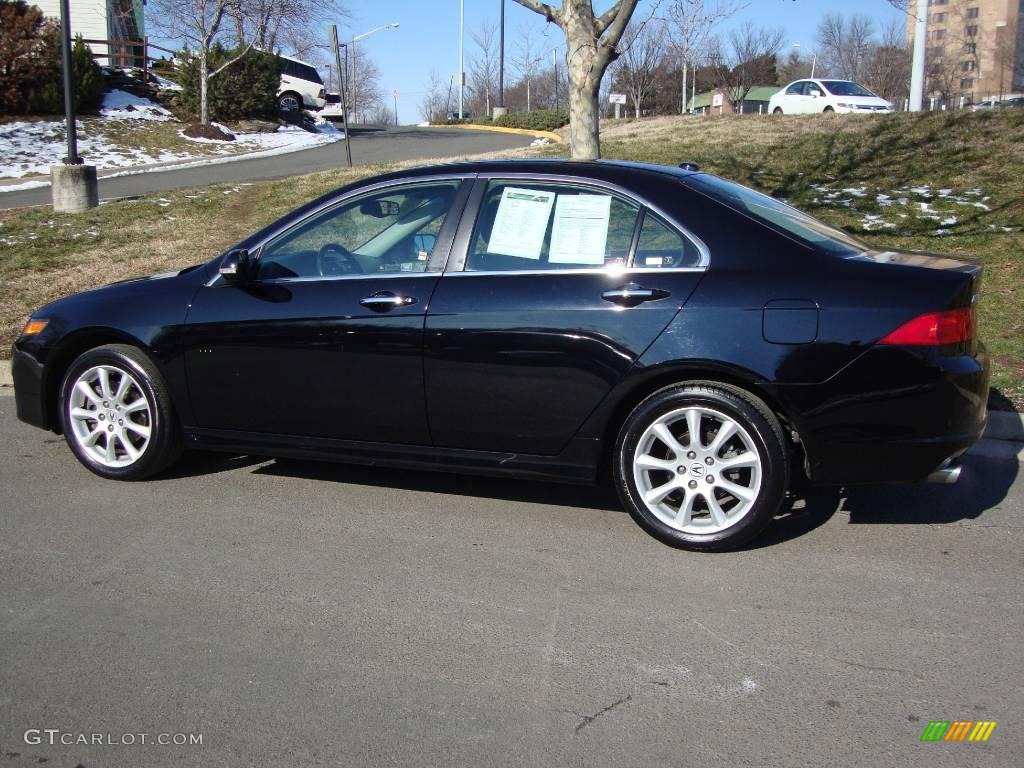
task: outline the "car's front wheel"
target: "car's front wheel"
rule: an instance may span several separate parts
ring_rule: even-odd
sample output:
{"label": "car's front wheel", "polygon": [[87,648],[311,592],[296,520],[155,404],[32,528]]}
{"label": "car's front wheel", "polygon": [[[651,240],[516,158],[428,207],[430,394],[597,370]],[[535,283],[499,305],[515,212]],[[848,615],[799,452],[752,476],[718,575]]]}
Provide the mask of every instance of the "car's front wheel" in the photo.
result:
{"label": "car's front wheel", "polygon": [[782,115],[783,111],[781,107],[776,107],[773,112],[774,115]]}
{"label": "car's front wheel", "polygon": [[291,113],[300,111],[303,106],[302,98],[296,93],[288,92],[281,95],[278,100],[279,108],[282,113]]}
{"label": "car's front wheel", "polygon": [[140,350],[126,345],[106,345],[87,351],[74,361],[65,375],[60,392],[61,426],[69,447],[82,464],[95,473],[106,478],[128,480],[142,479],[167,467],[181,454],[181,440],[171,400],[162,377],[154,365]]}
{"label": "car's front wheel", "polygon": [[774,516],[784,496],[788,480],[788,458],[779,421],[763,403],[733,387],[711,383],[694,383],[662,389],[641,402],[628,417],[617,440],[614,467],[616,486],[623,503],[641,527],[665,543],[690,550],[710,550],[738,546],[760,532]]}

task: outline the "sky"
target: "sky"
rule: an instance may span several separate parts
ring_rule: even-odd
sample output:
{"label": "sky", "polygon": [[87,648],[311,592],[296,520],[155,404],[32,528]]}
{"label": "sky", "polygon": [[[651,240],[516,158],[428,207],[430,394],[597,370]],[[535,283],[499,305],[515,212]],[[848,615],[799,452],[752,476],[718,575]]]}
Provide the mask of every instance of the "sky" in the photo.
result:
{"label": "sky", "polygon": [[[399,120],[403,125],[420,121],[419,104],[426,90],[430,71],[435,69],[446,84],[459,70],[459,0],[391,0],[387,3],[347,0],[353,16],[338,32],[343,40],[389,23],[397,22],[400,26],[396,29],[379,32],[357,43],[358,54],[369,53],[381,71],[380,85],[389,106],[393,106],[392,92],[397,89]],[[830,12],[868,14],[882,27],[895,19],[903,22],[904,13],[895,9],[885,0],[748,0],[748,5],[721,29],[751,21],[757,25],[785,28],[788,48],[794,41],[800,43],[802,52],[813,50],[816,26],[821,17]],[[548,51],[557,44],[561,62],[564,51],[564,39],[559,28],[545,23],[543,18],[510,0],[506,0],[506,83],[515,77],[510,66],[511,47],[522,28],[534,35],[536,51]],[[483,23],[498,24],[500,0],[465,0],[465,58],[467,71],[475,48],[471,38]],[[655,0],[642,0],[636,15],[649,14]],[[612,5],[611,0],[594,0],[595,11],[601,12]],[[457,109],[457,96],[453,93],[452,111]],[[548,0],[557,6],[559,0]]]}

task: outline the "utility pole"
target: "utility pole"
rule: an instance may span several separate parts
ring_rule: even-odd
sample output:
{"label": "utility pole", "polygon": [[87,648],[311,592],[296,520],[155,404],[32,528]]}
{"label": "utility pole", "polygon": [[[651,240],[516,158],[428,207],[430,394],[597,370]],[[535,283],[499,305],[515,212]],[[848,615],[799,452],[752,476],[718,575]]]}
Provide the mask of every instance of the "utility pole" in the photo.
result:
{"label": "utility pole", "polygon": [[79,212],[98,205],[98,185],[95,165],[85,165],[78,153],[74,99],[75,89],[71,59],[71,41],[69,0],[60,0],[60,26],[62,49],[63,81],[67,147],[67,156],[63,158],[62,164],[50,166],[52,208],[58,212]]}
{"label": "utility pole", "polygon": [[458,106],[459,104],[459,120],[464,119],[464,89],[465,83],[464,60],[464,0],[460,0],[459,31],[459,77],[460,81]]}
{"label": "utility pole", "polygon": [[339,73],[339,94],[341,99],[345,136],[345,142],[347,166],[352,167],[352,157],[351,153],[349,120],[346,101],[345,85],[342,75],[341,63],[336,25],[331,25],[331,40],[337,69]]}
{"label": "utility pole", "polygon": [[912,67],[909,110],[916,112],[921,111],[923,107],[925,71],[925,56],[927,41],[928,0],[918,0],[912,59]]}
{"label": "utility pole", "polygon": [[399,124],[398,111],[397,100],[399,95],[397,89],[393,89],[394,105],[395,125],[397,128]]}
{"label": "utility pole", "polygon": [[498,99],[497,108],[502,110],[501,114],[505,114],[504,97],[504,71],[505,49],[505,0],[500,0],[500,21],[499,44],[499,68]]}
{"label": "utility pole", "polygon": [[554,105],[556,111],[558,108],[558,80],[557,57],[557,48],[553,48],[552,51],[553,73],[554,77]]}
{"label": "utility pole", "polygon": [[71,46],[70,23],[69,0],[61,0],[60,11],[61,17],[60,21],[62,48],[63,81],[67,147],[68,152],[63,161],[64,165],[81,165],[84,161],[78,156],[77,145],[76,118],[74,103],[74,87],[71,57]]}

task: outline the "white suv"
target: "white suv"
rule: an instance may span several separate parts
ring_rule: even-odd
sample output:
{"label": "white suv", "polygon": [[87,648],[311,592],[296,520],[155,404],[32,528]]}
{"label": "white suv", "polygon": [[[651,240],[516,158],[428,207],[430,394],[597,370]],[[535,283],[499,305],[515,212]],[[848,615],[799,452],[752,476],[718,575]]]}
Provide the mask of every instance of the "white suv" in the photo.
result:
{"label": "white suv", "polygon": [[302,61],[284,56],[280,56],[282,64],[280,83],[277,96],[279,107],[282,112],[290,112],[306,109],[321,110],[325,105],[325,93],[323,81],[315,67]]}
{"label": "white suv", "polygon": [[806,79],[792,82],[772,96],[769,102],[769,112],[773,114],[792,114],[829,112],[871,114],[890,113],[894,111],[893,105],[857,83],[847,80],[823,79]]}

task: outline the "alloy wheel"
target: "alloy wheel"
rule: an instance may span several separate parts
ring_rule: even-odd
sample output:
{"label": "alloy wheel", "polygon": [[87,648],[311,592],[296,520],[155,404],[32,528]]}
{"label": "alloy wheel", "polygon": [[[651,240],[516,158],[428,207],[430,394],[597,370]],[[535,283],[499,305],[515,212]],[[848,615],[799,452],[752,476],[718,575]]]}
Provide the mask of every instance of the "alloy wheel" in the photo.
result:
{"label": "alloy wheel", "polygon": [[96,365],[82,372],[73,383],[67,402],[67,420],[76,443],[89,458],[104,467],[117,468],[130,466],[141,458],[150,444],[153,424],[153,407],[136,378],[126,370],[112,365]]}
{"label": "alloy wheel", "polygon": [[670,411],[652,422],[641,435],[633,456],[633,477],[641,499],[646,508],[667,526],[686,534],[712,534],[719,533],[739,523],[753,508],[760,492],[763,474],[762,459],[748,430],[736,420],[713,408],[698,406],[689,406]]}

